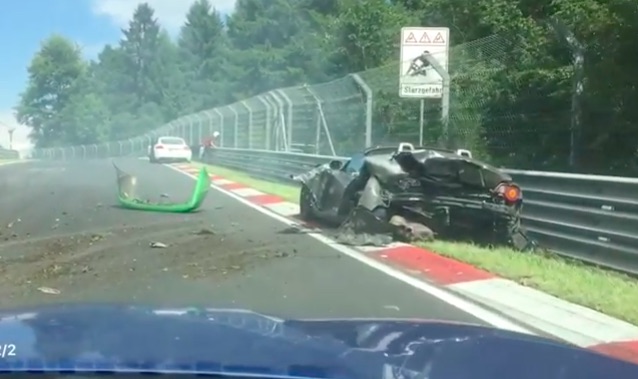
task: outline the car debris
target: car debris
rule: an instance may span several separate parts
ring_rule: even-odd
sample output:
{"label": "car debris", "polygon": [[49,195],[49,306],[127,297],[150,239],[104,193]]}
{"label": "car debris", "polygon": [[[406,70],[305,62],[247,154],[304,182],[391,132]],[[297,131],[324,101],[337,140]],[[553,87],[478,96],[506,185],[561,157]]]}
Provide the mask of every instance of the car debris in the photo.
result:
{"label": "car debris", "polygon": [[38,290],[39,291],[46,294],[57,295],[61,294],[61,291],[53,288],[47,287],[39,287]]}
{"label": "car debris", "polygon": [[523,202],[522,191],[509,175],[494,167],[473,158],[470,151],[461,149],[454,151],[428,147],[417,147],[405,142],[396,146],[371,148],[355,154],[346,161],[336,160],[320,165],[301,175],[291,175],[291,178],[301,183],[300,198],[300,217],[307,221],[316,220],[337,226],[344,235],[337,239],[341,242],[355,240],[369,244],[381,244],[388,240],[378,236],[391,236],[394,241],[411,242],[436,238],[458,240],[491,245],[504,245],[523,250],[536,246],[525,233],[521,225],[521,215]]}
{"label": "car debris", "polygon": [[122,207],[135,210],[176,213],[188,213],[197,210],[202,204],[205,199],[210,187],[210,177],[207,171],[203,166],[201,169],[194,189],[191,198],[188,202],[180,203],[174,203],[164,202],[163,199],[169,198],[169,194],[161,193],[159,202],[155,202],[139,199],[136,194],[137,186],[137,178],[121,170],[113,163],[117,176],[116,175],[118,190],[118,201]]}

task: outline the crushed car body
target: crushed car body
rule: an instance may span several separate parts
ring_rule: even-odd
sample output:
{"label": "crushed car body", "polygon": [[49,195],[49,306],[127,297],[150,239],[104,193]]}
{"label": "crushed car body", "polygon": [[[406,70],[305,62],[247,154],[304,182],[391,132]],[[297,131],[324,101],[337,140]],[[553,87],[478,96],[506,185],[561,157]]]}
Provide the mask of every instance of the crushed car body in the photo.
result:
{"label": "crushed car body", "polygon": [[396,240],[411,242],[416,239],[429,239],[434,237],[494,245],[507,245],[521,250],[532,246],[521,227],[522,192],[509,175],[494,167],[473,158],[468,150],[451,151],[426,147],[415,147],[408,143],[402,143],[397,147],[376,147],[354,155],[348,161],[335,160],[319,166],[304,174],[291,176],[301,184],[300,201],[300,216],[306,220],[318,220],[340,226],[341,230],[356,234],[391,235]]}

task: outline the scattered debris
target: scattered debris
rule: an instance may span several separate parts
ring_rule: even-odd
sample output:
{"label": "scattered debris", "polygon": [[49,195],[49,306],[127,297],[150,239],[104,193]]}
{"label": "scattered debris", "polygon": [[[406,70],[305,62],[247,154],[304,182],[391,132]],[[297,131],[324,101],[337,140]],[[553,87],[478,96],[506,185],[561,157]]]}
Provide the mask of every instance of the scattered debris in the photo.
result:
{"label": "scattered debris", "polygon": [[403,216],[395,215],[390,219],[389,224],[396,226],[395,237],[396,239],[404,242],[429,241],[434,240],[434,232],[426,226],[422,224],[408,221]]}
{"label": "scattered debris", "polygon": [[193,234],[198,235],[215,235],[215,232],[211,229],[207,228],[203,228],[198,231],[193,233]]}
{"label": "scattered debris", "polygon": [[148,245],[152,248],[166,248],[167,246],[166,244],[159,242],[152,242]]}
{"label": "scattered debris", "polygon": [[18,220],[12,221],[9,223],[8,223],[6,227],[9,229],[13,227],[16,222],[21,222],[21,219],[16,219]]}
{"label": "scattered debris", "polygon": [[46,294],[58,295],[61,294],[61,291],[53,288],[47,287],[39,287],[38,290],[39,291]]}

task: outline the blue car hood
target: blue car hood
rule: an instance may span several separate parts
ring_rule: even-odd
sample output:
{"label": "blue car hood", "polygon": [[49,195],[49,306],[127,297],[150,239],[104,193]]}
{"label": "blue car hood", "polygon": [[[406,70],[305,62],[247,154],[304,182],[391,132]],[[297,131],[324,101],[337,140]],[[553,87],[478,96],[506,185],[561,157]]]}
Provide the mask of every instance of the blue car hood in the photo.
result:
{"label": "blue car hood", "polygon": [[276,376],[342,379],[542,379],[638,378],[638,366],[575,347],[533,336],[472,325],[406,320],[349,319],[321,320],[285,320],[244,310],[222,309],[195,309],[169,310],[138,306],[102,305],[60,305],[0,313],[0,371],[123,371],[249,374]]}

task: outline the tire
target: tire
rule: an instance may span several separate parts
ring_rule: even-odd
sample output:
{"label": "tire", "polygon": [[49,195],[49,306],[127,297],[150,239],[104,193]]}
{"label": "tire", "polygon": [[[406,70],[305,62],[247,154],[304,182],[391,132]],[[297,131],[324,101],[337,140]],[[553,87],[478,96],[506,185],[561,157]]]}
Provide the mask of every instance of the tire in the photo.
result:
{"label": "tire", "polygon": [[314,202],[310,191],[306,185],[302,185],[300,192],[299,204],[300,210],[300,218],[304,221],[310,221],[314,219],[313,204]]}

